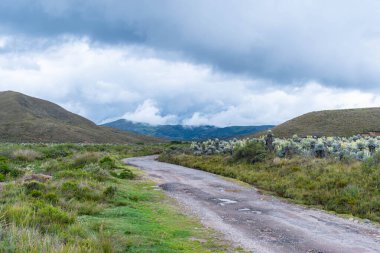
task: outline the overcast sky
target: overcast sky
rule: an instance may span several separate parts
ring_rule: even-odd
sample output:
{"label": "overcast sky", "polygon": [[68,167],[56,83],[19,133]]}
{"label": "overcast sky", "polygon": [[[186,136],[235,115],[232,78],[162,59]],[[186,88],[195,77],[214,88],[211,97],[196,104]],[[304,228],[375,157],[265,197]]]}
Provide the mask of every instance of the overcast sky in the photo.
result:
{"label": "overcast sky", "polygon": [[192,125],[211,124],[219,126],[242,125],[277,124],[306,112],[326,109],[380,106],[380,1],[376,0],[277,0],[190,0],[4,0],[0,0],[0,90],[13,90],[52,101],[71,111],[79,114],[99,123],[121,118],[155,124],[174,124],[179,123]]}

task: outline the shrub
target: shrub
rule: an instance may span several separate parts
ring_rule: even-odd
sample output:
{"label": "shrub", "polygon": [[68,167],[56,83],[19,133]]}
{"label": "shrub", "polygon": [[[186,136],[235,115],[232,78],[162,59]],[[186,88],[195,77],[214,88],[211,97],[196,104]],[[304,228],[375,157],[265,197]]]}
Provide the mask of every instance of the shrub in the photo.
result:
{"label": "shrub", "polygon": [[24,171],[20,170],[21,169],[12,168],[10,172],[11,177],[15,178],[20,176],[24,174]]}
{"label": "shrub", "polygon": [[4,176],[9,175],[14,178],[15,178],[23,174],[23,171],[19,169],[15,168],[12,168],[8,163],[0,161],[0,174],[2,174]]}
{"label": "shrub", "polygon": [[56,224],[65,225],[73,223],[76,220],[73,216],[57,207],[55,207],[51,205],[45,205],[37,209],[35,216],[36,222],[38,224],[45,225]]}
{"label": "shrub", "polygon": [[119,174],[115,172],[111,172],[110,174],[115,177],[122,179],[134,179],[136,176],[133,172],[128,169],[123,169],[123,171],[119,173]]}
{"label": "shrub", "polygon": [[38,198],[42,196],[44,194],[39,190],[35,190],[35,189],[31,191],[30,190],[29,195],[34,198]]}
{"label": "shrub", "polygon": [[1,214],[5,219],[8,222],[13,222],[19,225],[26,225],[31,223],[33,221],[31,221],[33,214],[33,210],[28,204],[21,202],[14,204],[5,206],[2,210]]}
{"label": "shrub", "polygon": [[264,161],[267,156],[267,152],[263,143],[259,142],[251,142],[246,145],[245,146],[236,148],[233,153],[233,160],[238,161],[244,161],[249,163],[253,163],[260,162]]}
{"label": "shrub", "polygon": [[4,163],[8,162],[8,158],[3,156],[0,156],[0,163]]}
{"label": "shrub", "polygon": [[366,160],[363,164],[363,166],[370,168],[371,167],[379,168],[380,166],[380,152],[377,152],[373,154],[373,156]]}
{"label": "shrub", "polygon": [[23,185],[25,189],[26,194],[30,194],[32,191],[36,190],[41,191],[45,190],[46,186],[42,183],[37,181],[29,181],[31,182],[27,182],[23,184]]}
{"label": "shrub", "polygon": [[135,176],[133,172],[128,169],[124,169],[119,175],[118,177],[122,179],[131,179],[135,178]]}
{"label": "shrub", "polygon": [[12,156],[14,159],[31,162],[42,157],[42,154],[34,150],[28,149],[21,149],[13,151]]}
{"label": "shrub", "polygon": [[4,162],[0,162],[0,173],[4,175],[9,174],[11,171],[9,164]]}
{"label": "shrub", "polygon": [[48,149],[43,150],[43,152],[46,158],[50,158],[55,159],[61,157],[67,157],[70,153],[65,146],[61,145],[54,145],[47,148]]}
{"label": "shrub", "polygon": [[57,194],[53,192],[50,192],[44,195],[44,199],[48,202],[53,203],[51,204],[56,204],[58,202],[58,198]]}
{"label": "shrub", "polygon": [[110,197],[110,198],[114,197],[117,191],[117,187],[113,186],[111,186],[107,187],[104,191],[105,192],[103,192],[106,197]]}
{"label": "shrub", "polygon": [[98,162],[99,158],[103,155],[101,153],[97,152],[87,152],[79,154],[75,156],[74,156],[72,161],[71,166],[75,168],[83,168],[85,165]]}
{"label": "shrub", "polygon": [[80,184],[74,181],[70,180],[63,183],[61,187],[61,191],[63,195],[67,198],[74,198],[80,200],[98,200],[102,198],[101,194],[98,190],[94,188],[90,188],[87,184],[81,183],[83,184]]}
{"label": "shrub", "polygon": [[110,170],[116,168],[117,168],[116,164],[114,160],[108,156],[107,156],[103,158],[99,161],[100,166],[104,169],[106,169]]}

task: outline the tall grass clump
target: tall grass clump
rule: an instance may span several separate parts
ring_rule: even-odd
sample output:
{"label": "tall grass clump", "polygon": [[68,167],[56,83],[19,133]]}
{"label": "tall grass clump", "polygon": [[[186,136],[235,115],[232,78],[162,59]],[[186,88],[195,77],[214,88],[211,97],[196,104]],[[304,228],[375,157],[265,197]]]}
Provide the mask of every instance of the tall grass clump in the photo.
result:
{"label": "tall grass clump", "polygon": [[14,151],[13,150],[12,157],[15,159],[23,161],[31,162],[37,159],[43,158],[41,153],[31,149],[19,149]]}

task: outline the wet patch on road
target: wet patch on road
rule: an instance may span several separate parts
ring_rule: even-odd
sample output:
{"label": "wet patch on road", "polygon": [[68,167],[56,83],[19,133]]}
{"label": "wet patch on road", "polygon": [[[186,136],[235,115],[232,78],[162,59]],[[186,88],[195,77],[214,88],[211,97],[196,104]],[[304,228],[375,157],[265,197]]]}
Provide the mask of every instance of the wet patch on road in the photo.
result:
{"label": "wet patch on road", "polygon": [[221,198],[217,199],[221,202],[218,204],[222,206],[226,205],[233,204],[237,203],[237,201],[229,199]]}

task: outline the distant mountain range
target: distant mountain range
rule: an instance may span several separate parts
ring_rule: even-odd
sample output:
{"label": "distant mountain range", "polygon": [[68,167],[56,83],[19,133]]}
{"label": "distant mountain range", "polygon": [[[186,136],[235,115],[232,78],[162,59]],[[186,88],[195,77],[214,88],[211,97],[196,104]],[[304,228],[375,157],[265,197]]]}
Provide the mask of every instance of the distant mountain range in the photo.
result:
{"label": "distant mountain range", "polygon": [[155,138],[122,131],[107,127],[98,126],[89,120],[78,115],[74,114],[51,102],[31,97],[17,92],[9,91],[4,92],[0,92],[0,142],[5,142],[54,143],[125,143],[148,142],[158,142],[159,140]]}
{"label": "distant mountain range", "polygon": [[122,119],[102,125],[125,131],[130,131],[138,134],[151,136],[159,138],[163,138],[171,140],[183,140],[187,141],[192,140],[202,140],[210,138],[214,138],[225,139],[247,135],[251,134],[268,129],[274,127],[273,125],[251,126],[237,126],[225,127],[221,128],[213,126],[194,126],[172,125],[153,125],[142,123],[138,123],[130,121]]}

